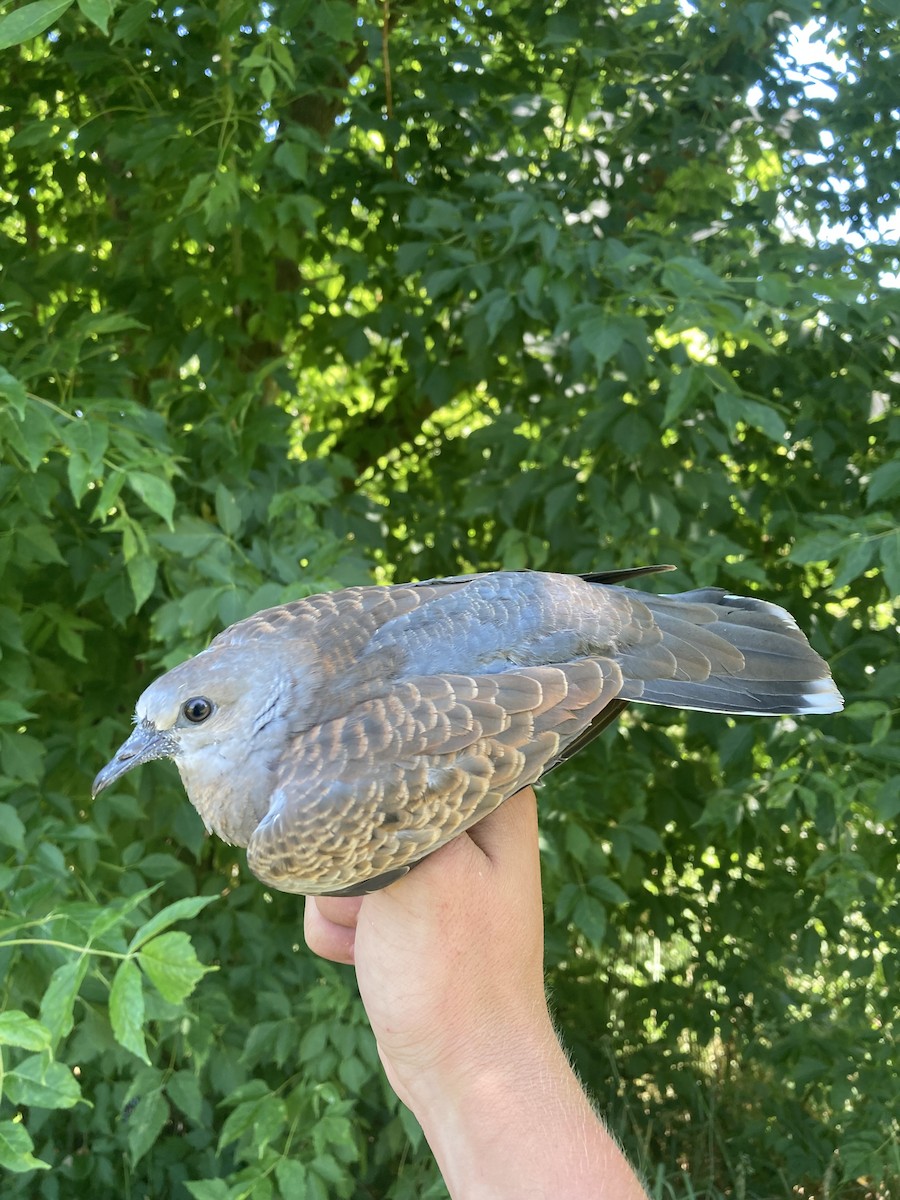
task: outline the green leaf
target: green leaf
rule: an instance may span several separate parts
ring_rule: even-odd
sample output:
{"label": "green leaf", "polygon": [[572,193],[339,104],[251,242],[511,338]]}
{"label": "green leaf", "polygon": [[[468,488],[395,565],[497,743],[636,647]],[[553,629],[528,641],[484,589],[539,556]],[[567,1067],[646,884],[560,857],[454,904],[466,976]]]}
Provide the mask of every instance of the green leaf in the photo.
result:
{"label": "green leaf", "polygon": [[605,939],[608,921],[605,906],[593,896],[585,894],[580,897],[576,904],[572,914],[572,920],[575,928],[585,935],[590,941],[597,945],[602,944]]}
{"label": "green leaf", "polygon": [[875,556],[876,546],[872,539],[866,538],[854,538],[840,555],[832,587],[837,589],[845,586],[865,572],[870,567]]}
{"label": "green leaf", "polygon": [[[45,747],[35,738],[25,733],[10,731],[3,728],[0,732],[0,761],[3,773],[8,779],[37,784],[42,776],[44,759],[46,752]],[[10,827],[16,828],[13,822]]]}
{"label": "green leaf", "polygon": [[662,274],[662,282],[678,297],[703,293],[712,296],[720,294],[727,289],[726,281],[698,259],[677,254],[666,261]]}
{"label": "green leaf", "polygon": [[141,974],[133,959],[126,959],[119,966],[114,977],[109,999],[109,1014],[114,1036],[119,1043],[149,1065],[143,1029],[145,1008]]}
{"label": "green leaf", "polygon": [[174,529],[173,518],[175,499],[174,489],[166,478],[143,471],[130,471],[126,477],[127,484],[149,508],[163,519],[171,531]]}
{"label": "green leaf", "polygon": [[873,471],[867,486],[867,502],[870,506],[884,499],[892,498],[900,494],[900,459],[894,459],[883,464]]}
{"label": "green leaf", "polygon": [[538,310],[543,297],[546,278],[546,269],[544,265],[540,264],[528,268],[522,279],[522,293],[526,299],[532,311]]}
{"label": "green leaf", "polygon": [[328,1035],[327,1026],[323,1023],[319,1022],[308,1027],[301,1038],[298,1050],[298,1058],[301,1063],[309,1063],[319,1058],[327,1045]]}
{"label": "green leaf", "polygon": [[42,1023],[49,1031],[54,1045],[72,1030],[74,1002],[87,971],[88,961],[86,956],[82,956],[60,966],[53,972],[40,1004],[40,1018]]}
{"label": "green leaf", "polygon": [[86,336],[95,336],[103,334],[128,331],[136,329],[146,329],[145,325],[125,313],[115,312],[105,312],[90,315],[78,321],[78,327]]}
{"label": "green leaf", "polygon": [[188,1181],[184,1185],[194,1200],[236,1200],[236,1197],[246,1197],[247,1193],[244,1187],[238,1184],[233,1190],[222,1178],[204,1180]]}
{"label": "green leaf", "polygon": [[60,1109],[71,1108],[81,1100],[81,1091],[78,1083],[68,1066],[56,1061],[47,1061],[44,1054],[35,1054],[24,1059],[8,1072],[5,1078],[5,1093],[14,1104],[32,1105],[47,1109]]}
{"label": "green leaf", "polygon": [[220,1154],[224,1148],[235,1141],[252,1128],[261,1106],[268,1097],[260,1097],[239,1103],[226,1118],[221,1130],[216,1152]]}
{"label": "green leaf", "polygon": [[146,556],[149,548],[149,542],[142,526],[124,514],[116,523],[122,534],[122,553],[126,564],[132,559],[142,555]]}
{"label": "green leaf", "polygon": [[790,299],[790,291],[784,280],[780,278],[763,277],[757,284],[756,292],[760,299],[778,309],[783,309]]}
{"label": "green leaf", "polygon": [[223,485],[219,484],[216,489],[215,498],[216,516],[222,530],[230,537],[236,536],[240,530],[242,523],[241,510],[232,493]]}
{"label": "green leaf", "polygon": [[32,719],[36,716],[34,712],[26,708],[16,700],[9,698],[0,699],[0,724],[7,725],[19,725]]}
{"label": "green leaf", "polygon": [[161,884],[157,884],[141,890],[128,897],[120,899],[105,907],[92,921],[89,928],[89,937],[91,942],[100,938],[110,930],[122,924],[130,913],[160,888]]}
{"label": "green leaf", "polygon": [[283,1157],[275,1164],[275,1174],[282,1196],[305,1196],[307,1192],[308,1176],[305,1164],[294,1158]]}
{"label": "green leaf", "polygon": [[788,556],[790,561],[803,564],[810,563],[829,563],[840,553],[847,541],[847,535],[834,531],[824,531],[801,537],[794,544]]}
{"label": "green leaf", "polygon": [[193,1121],[199,1124],[202,1118],[203,1096],[198,1077],[190,1071],[184,1070],[175,1073],[168,1078],[165,1087],[166,1092],[174,1104]]}
{"label": "green leaf", "polygon": [[145,944],[138,954],[140,965],[162,996],[171,1003],[180,1003],[190,994],[203,976],[216,968],[207,967],[199,962],[190,939],[185,932],[177,931],[162,934]]}
{"label": "green leaf", "polygon": [[129,0],[129,3],[123,6],[122,14],[116,22],[111,40],[112,44],[119,42],[128,43],[141,31],[148,21],[156,5],[154,0]]}
{"label": "green leaf", "polygon": [[687,406],[692,397],[697,374],[692,367],[683,367],[679,372],[672,375],[672,380],[669,390],[662,422],[663,427],[668,427],[678,419]]}
{"label": "green leaf", "polygon": [[240,200],[239,179],[235,171],[225,170],[214,174],[205,193],[201,208],[206,220],[210,233],[217,234],[228,228],[231,221],[237,216]]}
{"label": "green leaf", "polygon": [[108,26],[113,10],[112,0],[78,0],[78,7],[88,20],[97,26],[104,35],[108,34]]}
{"label": "green leaf", "polygon": [[314,196],[294,193],[284,205],[286,213],[293,217],[298,225],[311,237],[316,237],[318,233],[317,224],[319,216],[323,210],[323,206]]}
{"label": "green leaf", "polygon": [[7,803],[0,803],[0,843],[21,851],[25,850],[25,826],[15,809]]}
{"label": "green leaf", "polygon": [[394,264],[397,272],[401,275],[413,275],[420,271],[426,264],[431,244],[426,241],[409,241],[399,245],[396,252]]}
{"label": "green leaf", "polygon": [[355,6],[346,0],[318,0],[313,12],[315,28],[337,42],[352,42],[357,34]]}
{"label": "green leaf", "polygon": [[448,292],[456,288],[466,275],[465,269],[456,267],[450,268],[441,268],[423,275],[422,283],[432,300],[436,300]]}
{"label": "green leaf", "polygon": [[192,176],[182,197],[179,208],[179,212],[186,212],[193,208],[212,185],[213,175],[208,172],[199,172]]}
{"label": "green leaf", "polygon": [[495,297],[488,303],[485,312],[484,319],[489,341],[494,341],[500,330],[512,316],[514,309],[513,301],[511,296],[503,294]]}
{"label": "green leaf", "polygon": [[330,1184],[341,1187],[345,1187],[347,1183],[347,1170],[339,1165],[333,1155],[326,1153],[318,1153],[311,1163],[311,1171],[318,1175]]}
{"label": "green leaf", "polygon": [[773,441],[781,443],[785,440],[786,426],[780,415],[767,405],[742,397],[719,391],[714,397],[714,404],[718,417],[732,433],[738,432],[741,424],[749,425],[758,429]]}
{"label": "green leaf", "polygon": [[625,338],[625,329],[612,318],[604,316],[589,320],[582,324],[579,330],[580,338],[592,356],[598,374],[602,374],[603,370],[607,363],[620,348]]}
{"label": "green leaf", "polygon": [[873,805],[876,818],[879,822],[885,822],[893,821],[900,813],[900,775],[886,781],[879,790]]}
{"label": "green leaf", "polygon": [[93,511],[91,519],[97,521],[105,521],[110,516],[125,482],[126,477],[125,472],[117,469],[112,471],[103,484],[96,504]]}
{"label": "green leaf", "polygon": [[160,1089],[156,1089],[141,1097],[137,1105],[128,1118],[128,1142],[131,1160],[134,1166],[154,1146],[169,1118],[169,1108]]}
{"label": "green leaf", "polygon": [[249,1131],[253,1131],[253,1143],[259,1153],[282,1129],[287,1121],[287,1110],[284,1101],[270,1092],[257,1098],[242,1102],[231,1112],[223,1125],[218,1142],[218,1153]]}
{"label": "green leaf", "polygon": [[51,1164],[37,1158],[32,1154],[33,1142],[24,1125],[15,1121],[5,1120],[0,1122],[0,1167],[10,1171],[19,1173],[39,1169],[50,1169]]}
{"label": "green leaf", "polygon": [[42,1024],[18,1010],[9,1010],[0,1014],[0,1043],[15,1046],[34,1051],[49,1049],[51,1042],[50,1031]]}
{"label": "green leaf", "polygon": [[35,562],[40,563],[56,563],[62,565],[65,561],[62,555],[50,529],[39,525],[30,524],[17,532],[27,547],[28,556]]}
{"label": "green leaf", "polygon": [[70,490],[77,506],[79,505],[94,477],[94,473],[90,463],[77,451],[70,455],[67,465],[67,473]]}
{"label": "green leaf", "polygon": [[276,88],[276,76],[271,66],[267,65],[260,70],[259,79],[259,83],[261,94],[266,101],[271,101]]}
{"label": "green leaf", "polygon": [[274,161],[294,180],[302,183],[306,181],[308,173],[308,148],[293,141],[284,141],[277,148],[274,155]]}
{"label": "green leaf", "polygon": [[577,507],[578,499],[578,486],[576,480],[570,480],[551,489],[546,493],[545,504],[547,519],[552,527],[557,521],[569,519],[572,511]]}
{"label": "green leaf", "polygon": [[134,598],[134,611],[138,612],[153,593],[157,577],[158,565],[156,560],[145,555],[137,554],[128,558],[126,562],[126,569]]}
{"label": "green leaf", "polygon": [[[55,425],[47,413],[40,407],[32,404],[27,407],[20,420],[13,413],[0,410],[0,434],[0,445],[5,441],[25,461],[32,472],[36,472],[42,465],[45,458],[58,441],[58,433]],[[49,531],[44,530],[45,535],[49,538]]]}
{"label": "green leaf", "polygon": [[50,27],[72,4],[75,0],[40,0],[36,2],[24,5],[10,13],[0,16],[0,50],[7,49],[36,37]]}
{"label": "green leaf", "polygon": [[68,482],[76,504],[80,504],[90,484],[103,476],[103,457],[108,445],[108,424],[103,420],[81,418],[64,426],[62,432],[63,443],[70,451],[67,467]]}
{"label": "green leaf", "polygon": [[624,889],[612,879],[606,876],[599,875],[591,878],[589,885],[591,891],[608,904],[618,905],[628,903],[628,895]]}
{"label": "green leaf", "polygon": [[426,202],[426,214],[425,221],[426,225],[431,231],[452,232],[460,229],[462,222],[462,215],[458,206],[440,196],[432,195]]}
{"label": "green leaf", "polygon": [[219,895],[185,897],[171,903],[155,914],[136,931],[129,944],[129,950],[137,949],[152,938],[178,921],[192,918],[213,902],[220,899]]}
{"label": "green leaf", "polygon": [[[28,402],[26,390],[23,384],[0,365],[0,397],[3,397],[14,411],[19,420],[24,420],[26,407]],[[0,18],[1,26],[3,18]]]}

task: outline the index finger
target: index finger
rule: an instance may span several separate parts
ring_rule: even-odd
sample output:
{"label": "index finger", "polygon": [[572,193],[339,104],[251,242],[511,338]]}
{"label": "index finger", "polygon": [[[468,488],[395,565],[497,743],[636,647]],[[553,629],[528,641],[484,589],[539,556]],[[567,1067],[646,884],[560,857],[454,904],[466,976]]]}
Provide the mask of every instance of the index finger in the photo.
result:
{"label": "index finger", "polygon": [[342,964],[352,964],[354,960],[356,925],[362,898],[319,897],[307,896],[304,915],[304,936],[309,948],[322,957]]}

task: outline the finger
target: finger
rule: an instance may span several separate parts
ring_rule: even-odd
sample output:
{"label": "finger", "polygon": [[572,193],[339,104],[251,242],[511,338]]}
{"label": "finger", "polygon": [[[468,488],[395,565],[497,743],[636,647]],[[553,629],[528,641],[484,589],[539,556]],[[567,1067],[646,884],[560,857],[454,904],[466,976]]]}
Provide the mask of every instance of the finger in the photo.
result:
{"label": "finger", "polygon": [[318,896],[316,901],[319,912],[328,921],[336,925],[352,929],[356,927],[360,907],[364,898],[363,896],[354,897]]}
{"label": "finger", "polygon": [[[317,955],[335,962],[353,965],[356,933],[356,920],[341,923],[329,919],[322,911],[321,906],[336,898],[322,897],[307,897],[304,916],[304,934],[307,945]],[[355,904],[358,913],[359,901],[344,901],[340,904]],[[337,913],[345,918],[349,915],[344,907]]]}

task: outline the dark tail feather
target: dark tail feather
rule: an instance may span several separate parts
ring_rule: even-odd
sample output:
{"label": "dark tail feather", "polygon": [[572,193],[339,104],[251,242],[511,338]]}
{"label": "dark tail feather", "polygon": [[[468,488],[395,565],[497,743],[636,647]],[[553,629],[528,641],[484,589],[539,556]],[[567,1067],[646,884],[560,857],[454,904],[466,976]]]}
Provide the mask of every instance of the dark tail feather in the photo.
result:
{"label": "dark tail feather", "polygon": [[650,574],[669,572],[678,569],[672,564],[659,564],[632,568],[614,569],[583,574],[579,577],[590,583],[611,584],[621,584],[627,580]]}
{"label": "dark tail feather", "polygon": [[[626,680],[621,699],[692,709],[739,714],[768,715],[839,712],[844,702],[833,681],[827,663],[814,651],[788,611],[770,602],[731,595],[720,589],[706,588],[671,596],[639,595],[663,634],[662,649],[671,653],[676,666],[670,678],[647,678],[641,668],[641,646],[619,657]],[[652,657],[658,660],[659,646]]]}

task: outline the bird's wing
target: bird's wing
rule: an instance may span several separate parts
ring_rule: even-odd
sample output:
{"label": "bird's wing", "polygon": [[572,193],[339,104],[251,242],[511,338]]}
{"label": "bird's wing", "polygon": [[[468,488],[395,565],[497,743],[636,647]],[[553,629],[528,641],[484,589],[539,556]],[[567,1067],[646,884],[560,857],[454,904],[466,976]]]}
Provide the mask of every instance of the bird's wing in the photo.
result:
{"label": "bird's wing", "polygon": [[[351,587],[334,592],[318,594],[261,611],[229,627],[212,640],[211,647],[245,644],[259,640],[284,639],[303,639],[332,650],[336,645],[347,660],[360,653],[372,635],[381,627],[428,605],[465,592],[467,597],[459,602],[465,606],[474,597],[517,603],[523,613],[532,595],[545,593],[548,575],[524,570],[437,578],[411,584]],[[673,570],[669,565],[651,566],[599,572],[570,577],[574,584],[579,579],[595,584],[611,583],[620,584],[634,577]],[[567,586],[558,599],[570,602]],[[566,577],[558,576],[557,587]]]}
{"label": "bird's wing", "polygon": [[248,846],[248,865],[261,880],[281,890],[316,894],[375,890],[406,872],[410,866],[480,820],[516,791],[540,778],[616,696],[623,685],[622,672],[612,660],[596,658],[554,667],[535,667],[495,675],[431,675],[406,679],[382,697],[366,700],[347,715],[325,722],[297,738],[283,754],[270,810],[253,835]]}
{"label": "bird's wing", "polygon": [[336,654],[335,665],[339,667],[357,658],[376,629],[396,618],[402,617],[430,601],[458,588],[466,579],[437,581],[426,584],[351,587],[334,592],[318,594],[263,610],[229,627],[214,638],[209,648],[251,644],[260,640],[270,644],[276,639],[288,641],[301,640]]}

